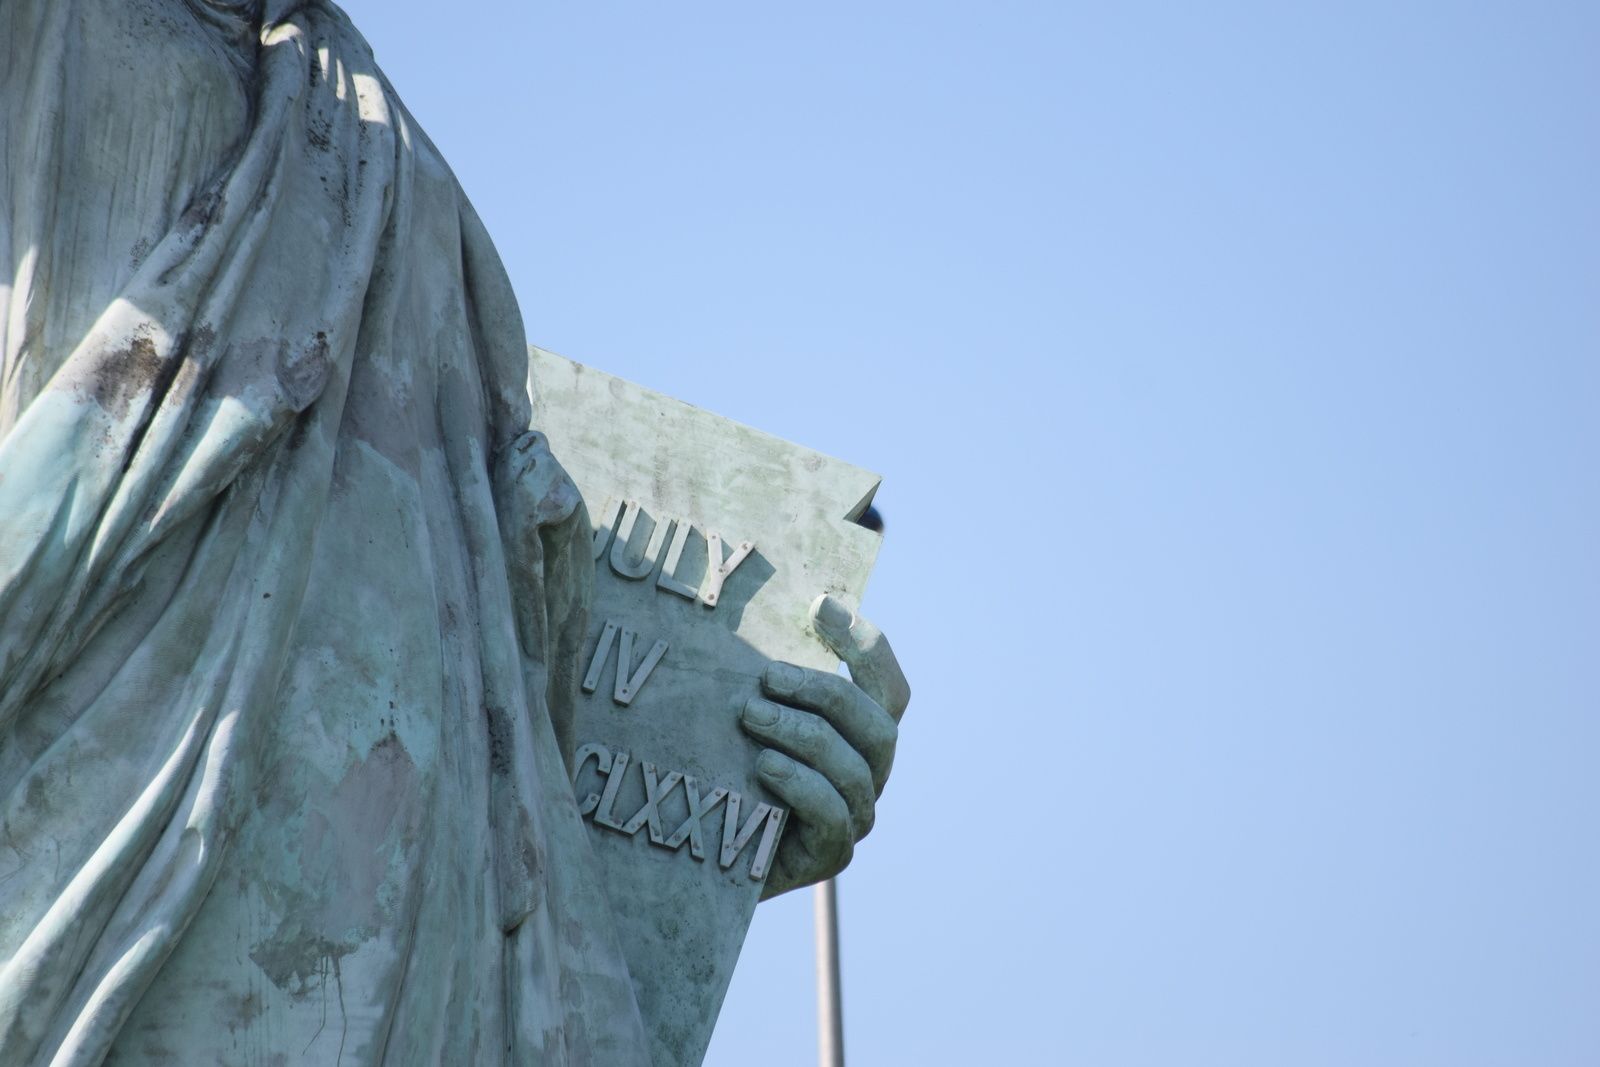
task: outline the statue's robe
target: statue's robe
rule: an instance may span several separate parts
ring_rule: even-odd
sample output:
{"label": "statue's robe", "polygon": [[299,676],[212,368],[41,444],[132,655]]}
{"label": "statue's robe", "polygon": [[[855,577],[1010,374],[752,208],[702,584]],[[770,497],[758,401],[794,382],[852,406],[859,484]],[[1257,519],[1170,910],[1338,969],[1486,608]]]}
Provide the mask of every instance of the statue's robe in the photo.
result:
{"label": "statue's robe", "polygon": [[647,1059],[639,1014],[568,782],[561,744],[590,569],[572,564],[583,512],[552,516],[543,573],[509,575],[493,476],[496,453],[528,426],[523,326],[496,254],[447,167],[399,103],[343,14],[313,0],[153,0],[5,0],[0,5],[0,1021],[0,1064],[631,1064]]}

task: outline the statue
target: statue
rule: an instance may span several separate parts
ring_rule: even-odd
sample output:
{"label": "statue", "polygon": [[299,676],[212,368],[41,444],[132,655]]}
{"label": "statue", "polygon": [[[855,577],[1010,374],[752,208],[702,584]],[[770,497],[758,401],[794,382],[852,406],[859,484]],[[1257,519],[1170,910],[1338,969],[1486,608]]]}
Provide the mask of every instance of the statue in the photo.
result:
{"label": "statue", "polygon": [[[348,19],[327,0],[6,0],[0,7],[0,639],[0,1064],[648,1064],[654,1055],[573,791],[572,693],[589,600],[591,521],[531,420],[523,323],[493,247],[442,158],[407,114]],[[769,895],[834,874],[871,824],[909,692],[886,642],[839,600],[823,598],[813,625],[851,667],[856,686],[823,671],[777,669],[747,728],[766,745],[762,781],[791,812],[765,887]]]}

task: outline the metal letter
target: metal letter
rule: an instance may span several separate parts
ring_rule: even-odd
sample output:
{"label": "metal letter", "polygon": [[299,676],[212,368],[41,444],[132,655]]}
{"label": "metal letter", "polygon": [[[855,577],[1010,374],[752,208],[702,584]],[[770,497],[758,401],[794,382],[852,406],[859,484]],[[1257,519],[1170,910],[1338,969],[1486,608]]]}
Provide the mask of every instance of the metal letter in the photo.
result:
{"label": "metal letter", "polygon": [[660,573],[657,580],[657,586],[689,600],[694,600],[697,596],[697,589],[677,579],[675,573],[678,566],[689,535],[691,525],[686,519],[674,519],[675,531]]}
{"label": "metal letter", "polygon": [[630,675],[635,632],[624,626],[621,631],[621,649],[612,698],[620,706],[628,706],[647,680],[669,647],[668,643],[662,640],[655,641],[639,668]]}
{"label": "metal letter", "polygon": [[639,501],[629,500],[610,552],[610,563],[612,570],[622,577],[631,580],[639,580],[647,578],[653,570],[667,532],[666,522],[656,522],[646,549],[638,561],[629,562],[628,555],[629,541],[641,510]]}
{"label": "metal letter", "polygon": [[706,607],[716,607],[724,582],[755,547],[753,542],[746,541],[741,543],[725,561],[723,557],[721,536],[716,533],[707,533],[708,546],[707,587],[701,598]]}
{"label": "metal letter", "polygon": [[722,845],[720,859],[721,866],[725,869],[732,865],[772,809],[770,804],[760,802],[742,827],[738,825],[742,796],[737,792],[731,792],[728,797],[724,818]]}
{"label": "metal letter", "polygon": [[701,821],[704,816],[711,813],[728,796],[728,790],[716,787],[705,799],[700,796],[697,780],[691,776],[684,776],[684,788],[688,802],[689,818],[665,841],[665,847],[676,850],[688,839],[692,856],[698,860],[703,860],[705,854]]}
{"label": "metal letter", "polygon": [[593,551],[594,559],[597,563],[604,555],[606,546],[611,537],[618,514],[622,507],[622,500],[608,501],[603,508],[603,516],[601,524],[594,534]]}
{"label": "metal letter", "polygon": [[664,844],[665,838],[657,805],[669,795],[684,777],[681,772],[673,771],[667,774],[664,785],[658,785],[656,767],[650,762],[640,761],[645,787],[645,803],[622,827],[622,832],[631,836],[648,822],[650,842],[659,845]]}
{"label": "metal letter", "polygon": [[785,809],[773,807],[768,815],[759,845],[752,864],[750,876],[753,881],[761,881],[767,872],[774,853],[780,830],[785,814]]}
{"label": "metal letter", "polygon": [[598,641],[586,675],[581,684],[582,692],[593,693],[598,686],[600,677],[618,630],[618,623],[608,619]]}
{"label": "metal letter", "polygon": [[625,770],[630,758],[629,753],[623,751],[615,753],[614,760],[603,794],[593,818],[596,823],[611,829],[620,831],[623,825],[617,820],[613,810],[615,801],[623,780]]}
{"label": "metal letter", "polygon": [[[575,788],[585,763],[590,756],[595,757],[597,770],[602,776],[608,776],[613,764],[611,752],[606,746],[596,743],[590,743],[581,747],[576,753],[573,779]],[[590,792],[580,804],[580,816],[586,816],[595,811],[602,797]]]}

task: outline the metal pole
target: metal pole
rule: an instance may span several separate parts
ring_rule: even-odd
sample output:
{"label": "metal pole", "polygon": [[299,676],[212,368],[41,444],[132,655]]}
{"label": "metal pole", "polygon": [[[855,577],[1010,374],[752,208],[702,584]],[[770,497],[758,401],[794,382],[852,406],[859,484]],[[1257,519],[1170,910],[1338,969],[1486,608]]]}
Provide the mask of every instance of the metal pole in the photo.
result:
{"label": "metal pole", "polygon": [[815,886],[814,895],[817,985],[819,1067],[844,1067],[844,1052],[842,1022],[842,1002],[836,881],[829,879]]}

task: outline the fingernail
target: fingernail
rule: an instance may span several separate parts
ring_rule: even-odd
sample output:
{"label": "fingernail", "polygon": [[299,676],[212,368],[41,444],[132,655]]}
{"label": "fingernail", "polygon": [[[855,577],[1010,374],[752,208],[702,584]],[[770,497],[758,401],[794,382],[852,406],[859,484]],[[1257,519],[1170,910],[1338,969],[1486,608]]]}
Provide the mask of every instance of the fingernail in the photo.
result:
{"label": "fingernail", "polygon": [[804,673],[797,667],[786,663],[774,662],[767,667],[765,673],[765,681],[768,689],[780,695],[791,695],[799,690],[804,680]]}
{"label": "fingernail", "polygon": [[746,703],[743,713],[744,720],[754,726],[763,727],[770,727],[776,724],[779,718],[779,713],[777,707],[763,700],[752,699]]}
{"label": "fingernail", "polygon": [[786,779],[792,776],[794,772],[794,762],[788,758],[772,750],[766,750],[758,758],[758,771],[765,776],[777,779]]}
{"label": "fingernail", "polygon": [[842,601],[831,595],[824,595],[817,603],[813,611],[813,617],[817,624],[830,631],[841,635],[848,632],[854,621],[854,614]]}

